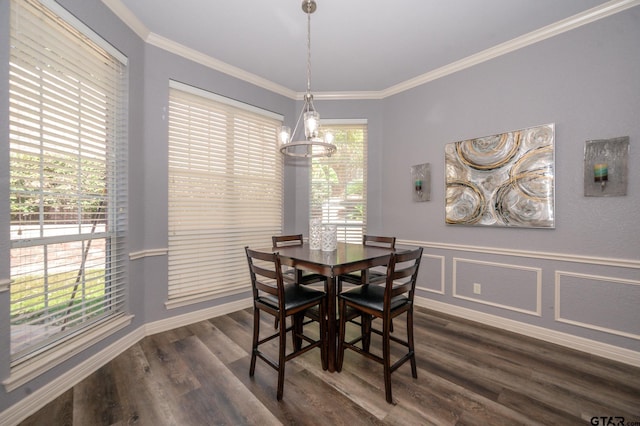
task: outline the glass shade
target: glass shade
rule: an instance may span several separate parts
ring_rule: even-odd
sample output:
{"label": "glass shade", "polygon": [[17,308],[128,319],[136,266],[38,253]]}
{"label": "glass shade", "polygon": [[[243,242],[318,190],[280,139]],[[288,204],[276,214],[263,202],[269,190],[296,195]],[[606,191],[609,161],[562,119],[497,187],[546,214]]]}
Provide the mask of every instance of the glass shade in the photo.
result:
{"label": "glass shade", "polygon": [[325,131],[323,137],[325,143],[332,144],[334,143],[335,137],[332,131]]}
{"label": "glass shade", "polygon": [[291,138],[291,131],[290,127],[286,126],[281,126],[278,130],[278,140],[281,144],[285,144],[289,142]]}
{"label": "glass shade", "polygon": [[305,135],[307,139],[314,139],[318,137],[319,131],[319,124],[320,118],[319,114],[315,111],[309,111],[304,113],[304,119]]}

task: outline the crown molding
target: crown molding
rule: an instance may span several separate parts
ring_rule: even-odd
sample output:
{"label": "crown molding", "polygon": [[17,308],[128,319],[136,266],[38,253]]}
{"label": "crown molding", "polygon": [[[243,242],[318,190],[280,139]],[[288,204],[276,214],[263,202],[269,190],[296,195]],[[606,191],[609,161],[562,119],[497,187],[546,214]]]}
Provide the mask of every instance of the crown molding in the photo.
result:
{"label": "crown molding", "polygon": [[103,3],[119,18],[143,40],[146,40],[150,33],[150,31],[128,8],[119,0],[102,0]]}
{"label": "crown molding", "polygon": [[231,65],[176,42],[158,35],[154,33],[150,33],[145,41],[150,44],[210,68],[252,84],[275,93],[294,99],[296,98],[297,93],[294,91],[271,81]]}
{"label": "crown molding", "polygon": [[449,64],[381,91],[383,99],[388,97],[468,68],[539,42],[563,33],[623,11],[640,4],[640,0],[611,0],[611,1],[536,30]]}
{"label": "crown molding", "polygon": [[[612,0],[570,17],[451,63],[416,77],[379,91],[314,92],[314,99],[321,100],[378,100],[386,98],[471,67],[585,25],[640,5],[640,0]],[[302,100],[305,92],[297,92],[209,56],[151,32],[142,23],[120,0],[102,0],[118,17],[146,42],[150,44],[205,66],[268,90],[295,100]]]}

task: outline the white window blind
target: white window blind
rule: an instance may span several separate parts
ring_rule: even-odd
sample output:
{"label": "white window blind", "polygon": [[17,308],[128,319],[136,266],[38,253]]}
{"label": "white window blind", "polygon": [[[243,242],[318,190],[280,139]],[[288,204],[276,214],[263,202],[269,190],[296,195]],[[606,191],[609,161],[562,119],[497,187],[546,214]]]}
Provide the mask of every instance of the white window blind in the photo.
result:
{"label": "white window blind", "polygon": [[85,27],[77,21],[69,22],[34,0],[16,0],[11,2],[11,27],[9,116],[10,124],[11,281],[10,288],[11,352],[14,365],[46,351],[124,314],[127,300],[127,287],[125,234],[127,222],[127,71],[121,53],[107,50],[93,41],[98,35],[84,33]]}
{"label": "white window blind", "polygon": [[267,112],[257,113],[255,107],[242,107],[239,103],[171,81],[169,108],[169,274],[168,307],[179,306],[245,290],[250,286],[244,246],[271,246],[271,236],[281,233],[283,202],[283,162],[276,143],[276,128],[282,123]]}
{"label": "white window blind", "polygon": [[345,242],[362,243],[362,235],[366,232],[367,202],[366,198],[367,190],[367,127],[366,122],[354,122],[343,124],[323,124],[323,128],[334,133],[337,152],[330,157],[318,157],[312,158],[310,185],[310,219],[318,218],[327,224],[336,224],[338,228],[338,239]]}

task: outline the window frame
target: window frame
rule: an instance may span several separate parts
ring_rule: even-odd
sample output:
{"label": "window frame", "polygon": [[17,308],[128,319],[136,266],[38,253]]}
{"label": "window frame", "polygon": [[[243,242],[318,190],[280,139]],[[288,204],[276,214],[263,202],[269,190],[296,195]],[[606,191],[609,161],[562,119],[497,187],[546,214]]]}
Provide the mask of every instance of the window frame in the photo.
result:
{"label": "window frame", "polygon": [[[366,234],[367,218],[367,178],[368,169],[367,165],[368,153],[368,121],[364,119],[335,119],[331,120],[322,120],[321,124],[324,131],[333,131],[338,151],[330,157],[317,157],[311,158],[309,170],[309,219],[321,219],[323,224],[338,224],[338,241],[356,243],[362,243],[362,235]],[[362,131],[362,161],[357,168],[361,173],[362,186],[359,192],[363,198],[348,200],[349,187],[356,184],[355,179],[348,182],[338,182],[338,190],[344,194],[340,197],[329,197],[329,204],[318,208],[318,199],[322,199],[322,203],[326,204],[326,196],[316,195],[313,192],[335,192],[335,185],[331,183],[332,177],[330,176],[325,179],[326,189],[317,189],[320,183],[318,178],[313,176],[322,173],[318,166],[330,166],[336,178],[340,178],[331,165],[336,165],[353,169],[353,156],[341,156],[345,149],[339,146],[346,141],[341,140],[340,131]],[[350,217],[362,215],[362,221],[349,223]],[[325,171],[324,176],[328,176]]]}
{"label": "window frame", "polygon": [[[91,241],[104,240],[105,248],[101,251],[104,261],[104,295],[98,295],[98,311],[92,311],[84,293],[76,327],[70,325],[70,305],[59,312],[66,312],[64,326],[52,337],[37,333],[40,339],[19,351],[11,351],[11,376],[2,382],[9,392],[132,322],[128,311],[128,256],[127,243],[128,201],[128,62],[125,56],[53,0],[11,1],[9,75],[10,177],[19,176],[20,168],[29,164],[36,165],[30,158],[39,158],[39,164],[51,159],[56,166],[46,174],[41,165],[38,174],[39,189],[29,190],[11,186],[10,194],[34,195],[40,201],[38,205],[37,235],[27,237],[17,232],[11,232],[10,244],[11,252],[68,243],[81,245],[80,253],[89,253]],[[48,194],[63,202],[75,199],[76,220],[69,223],[78,228],[71,234],[47,214],[42,204],[45,194],[45,182],[55,184],[64,181],[60,169],[55,167],[64,167],[68,178],[65,183],[77,189],[76,195],[63,189]],[[81,260],[73,298],[83,289],[98,288],[96,276],[86,276],[88,260]],[[43,296],[47,290],[46,283],[55,271],[47,257],[37,262],[29,254],[23,259],[31,265],[43,264]],[[89,164],[105,173],[103,179],[95,179],[96,175],[86,169]],[[65,60],[67,50],[82,57],[84,61]],[[61,258],[62,265],[77,268],[76,259]],[[79,130],[74,143],[70,143],[69,135],[74,128]],[[10,291],[18,272],[11,272]],[[65,157],[78,162],[72,166],[64,161]],[[41,122],[40,128],[29,127],[32,122]],[[104,223],[104,228],[97,231],[96,223]],[[15,201],[15,209],[21,209],[21,201]],[[25,217],[16,210],[11,213],[18,217]],[[73,88],[81,94],[72,98]],[[31,30],[31,38],[22,36]],[[15,29],[18,18],[20,33]],[[48,48],[37,48],[45,42]],[[98,74],[106,80],[95,80]],[[94,265],[100,265],[99,257]],[[75,86],[68,83],[76,80]]]}

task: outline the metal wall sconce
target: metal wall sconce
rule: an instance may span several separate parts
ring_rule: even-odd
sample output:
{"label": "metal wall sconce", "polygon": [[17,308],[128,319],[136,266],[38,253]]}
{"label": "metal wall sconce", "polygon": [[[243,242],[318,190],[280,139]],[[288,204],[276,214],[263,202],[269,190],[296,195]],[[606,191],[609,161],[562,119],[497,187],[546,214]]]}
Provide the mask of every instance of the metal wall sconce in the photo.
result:
{"label": "metal wall sconce", "polygon": [[629,136],[609,139],[595,140],[586,141],[584,157],[584,195],[589,197],[610,196],[623,196],[627,193],[629,141]]}
{"label": "metal wall sconce", "polygon": [[416,202],[430,201],[430,179],[431,181],[430,166],[429,162],[424,164],[411,166],[411,172],[413,195],[413,201]]}

